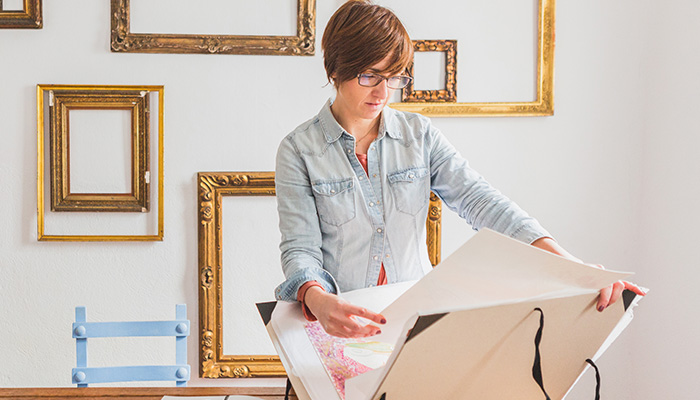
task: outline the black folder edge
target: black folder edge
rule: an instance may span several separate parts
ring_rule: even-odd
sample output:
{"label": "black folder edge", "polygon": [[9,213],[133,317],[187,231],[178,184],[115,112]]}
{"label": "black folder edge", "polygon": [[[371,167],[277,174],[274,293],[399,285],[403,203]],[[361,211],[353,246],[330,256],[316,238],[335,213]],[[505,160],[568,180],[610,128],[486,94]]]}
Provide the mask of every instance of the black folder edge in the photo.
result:
{"label": "black folder edge", "polygon": [[623,301],[624,305],[624,310],[627,311],[630,306],[633,302],[634,300],[637,296],[637,294],[630,290],[627,289],[623,291],[622,296]]}
{"label": "black folder edge", "polygon": [[448,313],[438,313],[436,314],[422,315],[418,316],[418,318],[413,327],[409,332],[405,341],[406,343],[439,320],[444,317]]}
{"label": "black folder edge", "polygon": [[276,301],[270,301],[272,302],[256,303],[257,307],[265,326],[267,326],[271,320],[272,314],[274,310],[277,303]]}

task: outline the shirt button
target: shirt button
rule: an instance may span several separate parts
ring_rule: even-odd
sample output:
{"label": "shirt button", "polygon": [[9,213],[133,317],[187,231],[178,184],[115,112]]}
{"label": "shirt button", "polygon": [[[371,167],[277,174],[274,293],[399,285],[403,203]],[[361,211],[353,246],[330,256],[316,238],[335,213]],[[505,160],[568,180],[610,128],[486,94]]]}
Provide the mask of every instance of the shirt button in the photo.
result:
{"label": "shirt button", "polygon": [[374,151],[375,149],[375,147],[371,147],[371,150]]}
{"label": "shirt button", "polygon": [[353,150],[349,149],[347,151],[349,154],[353,152],[351,151]]}
{"label": "shirt button", "polygon": [[373,258],[375,261],[379,259],[379,257],[375,255]]}
{"label": "shirt button", "polygon": [[390,254],[386,254],[386,258],[390,258]]}
{"label": "shirt button", "polygon": [[368,285],[368,287],[371,287],[369,288],[376,286],[372,284]]}
{"label": "shirt button", "polygon": [[411,179],[415,177],[415,175],[414,174],[410,174],[409,177],[410,179],[411,177]]}
{"label": "shirt button", "polygon": [[382,228],[378,228],[377,231],[379,233],[383,232],[382,231]]}
{"label": "shirt button", "polygon": [[335,193],[335,190],[333,189],[330,190],[331,193]]}
{"label": "shirt button", "polygon": [[360,175],[359,180],[363,180],[363,178],[365,177],[361,176]]}
{"label": "shirt button", "polygon": [[371,201],[369,204],[370,207],[373,207],[374,205],[373,201],[372,203]]}

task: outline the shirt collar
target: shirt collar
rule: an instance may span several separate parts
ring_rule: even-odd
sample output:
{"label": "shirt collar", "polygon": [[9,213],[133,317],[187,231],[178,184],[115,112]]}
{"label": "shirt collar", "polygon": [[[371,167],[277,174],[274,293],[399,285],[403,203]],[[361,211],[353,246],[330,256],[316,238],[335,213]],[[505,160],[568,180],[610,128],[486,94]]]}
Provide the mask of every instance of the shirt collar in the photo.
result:
{"label": "shirt collar", "polygon": [[[331,143],[339,139],[345,131],[336,120],[330,109],[332,102],[330,98],[324,105],[318,115],[320,121],[323,128],[323,132],[327,143]],[[380,122],[378,138],[381,139],[385,134],[394,139],[401,139],[402,135],[400,129],[397,128],[396,115],[397,111],[385,106],[383,110]]]}

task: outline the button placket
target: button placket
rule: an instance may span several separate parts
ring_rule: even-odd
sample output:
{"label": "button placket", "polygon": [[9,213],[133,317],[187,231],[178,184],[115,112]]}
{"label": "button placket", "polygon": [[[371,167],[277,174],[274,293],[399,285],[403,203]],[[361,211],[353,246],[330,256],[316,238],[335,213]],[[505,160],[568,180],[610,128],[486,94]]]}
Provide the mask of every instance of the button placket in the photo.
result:
{"label": "button placket", "polygon": [[[377,143],[372,145],[368,154],[368,175],[365,171],[354,153],[354,141],[350,138],[345,138],[345,145],[348,159],[353,170],[358,180],[360,189],[367,203],[367,208],[371,223],[375,230],[370,241],[370,254],[369,267],[367,271],[367,285],[372,286],[376,285],[382,264],[384,261],[384,252],[386,243],[384,232],[383,212],[381,208],[381,183],[378,178],[379,172],[377,158]],[[371,176],[368,180],[363,178]]]}

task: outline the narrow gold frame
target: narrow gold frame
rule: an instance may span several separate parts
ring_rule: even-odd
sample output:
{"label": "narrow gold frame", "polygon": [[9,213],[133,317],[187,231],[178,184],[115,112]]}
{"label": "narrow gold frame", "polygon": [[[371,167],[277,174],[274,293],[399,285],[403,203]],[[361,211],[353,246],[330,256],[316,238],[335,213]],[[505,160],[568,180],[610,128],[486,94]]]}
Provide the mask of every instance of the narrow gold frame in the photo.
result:
{"label": "narrow gold frame", "polygon": [[[163,207],[164,207],[163,190],[163,134],[164,86],[102,86],[80,85],[45,85],[39,84],[37,88],[37,217],[37,240],[42,241],[104,241],[108,242],[117,241],[162,241],[164,228]],[[44,204],[45,140],[44,118],[45,112],[44,107],[45,93],[52,91],[67,90],[95,91],[116,90],[129,90],[153,92],[158,92],[158,183],[157,234],[152,235],[44,235]]]}
{"label": "narrow gold frame", "polygon": [[[238,378],[281,377],[286,376],[279,357],[267,355],[223,355],[223,323],[222,294],[223,290],[222,269],[222,196],[275,196],[274,172],[199,172],[198,177],[198,201],[199,275],[200,367],[200,376],[204,378]],[[429,257],[433,266],[440,262],[441,203],[438,197],[431,193],[428,217],[426,221]]]}
{"label": "narrow gold frame", "polygon": [[23,11],[2,11],[2,0],[0,0],[0,29],[40,29],[43,27],[42,8],[42,0],[24,0],[24,4]]}
{"label": "narrow gold frame", "polygon": [[315,36],[316,0],[298,0],[297,15],[297,36],[220,35],[184,34],[139,34],[130,32],[130,0],[111,0],[111,51],[116,52],[167,53],[231,54],[264,55],[279,55],[310,56],[314,54],[315,48]]}
{"label": "narrow gold frame", "polygon": [[555,25],[555,0],[540,0],[538,16],[538,41],[537,94],[537,99],[532,102],[515,102],[453,103],[411,103],[405,102],[389,104],[395,110],[414,112],[433,117],[491,117],[514,116],[549,116],[554,114],[553,101],[554,69]]}
{"label": "narrow gold frame", "polygon": [[[149,208],[149,184],[148,180],[150,159],[149,142],[150,121],[148,91],[120,90],[53,90],[49,91],[50,119],[51,201],[51,211],[94,212],[147,212]],[[70,133],[69,114],[70,110],[131,110],[131,193],[72,193],[70,189]]]}
{"label": "narrow gold frame", "polygon": [[[433,90],[414,90],[414,80],[412,80],[402,92],[402,102],[456,102],[457,85],[456,81],[457,71],[457,40],[413,40],[414,52],[441,52],[445,53],[445,88]],[[409,75],[415,77],[414,70],[415,62],[411,62],[409,66]]]}

